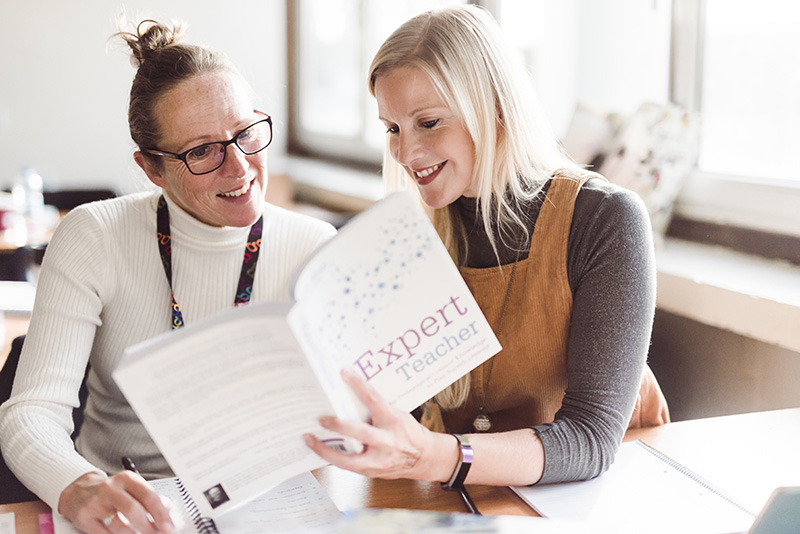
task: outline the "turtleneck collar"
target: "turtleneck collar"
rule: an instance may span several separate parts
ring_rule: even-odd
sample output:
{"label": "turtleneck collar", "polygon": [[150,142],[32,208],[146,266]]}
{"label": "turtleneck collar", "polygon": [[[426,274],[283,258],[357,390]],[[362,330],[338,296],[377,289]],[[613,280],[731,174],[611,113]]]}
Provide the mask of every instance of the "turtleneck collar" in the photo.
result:
{"label": "turtleneck collar", "polygon": [[462,196],[455,201],[454,205],[459,215],[464,226],[465,231],[469,234],[473,231],[480,231],[484,232],[482,221],[480,218],[480,212],[478,206],[478,199],[469,197]]}
{"label": "turtleneck collar", "polygon": [[[518,227],[511,227],[510,242],[521,242],[521,248],[519,252],[514,248],[503,247],[495,227],[495,242],[499,248],[496,256],[483,222],[481,211],[477,198],[462,197],[454,202],[455,211],[461,219],[467,243],[467,256],[464,261],[465,267],[484,268],[497,266],[498,262],[502,265],[513,263],[517,258],[522,259],[527,257],[529,244],[538,210],[541,202],[532,202],[525,207],[520,214],[526,222],[528,230],[528,244],[522,243],[524,232]],[[505,240],[509,241],[509,235]]]}
{"label": "turtleneck collar", "polygon": [[199,220],[176,204],[167,193],[163,192],[169,209],[170,221],[170,229],[173,239],[189,246],[201,248],[210,246],[221,247],[241,248],[242,244],[248,238],[250,227],[234,227],[230,226],[220,227],[211,226]]}

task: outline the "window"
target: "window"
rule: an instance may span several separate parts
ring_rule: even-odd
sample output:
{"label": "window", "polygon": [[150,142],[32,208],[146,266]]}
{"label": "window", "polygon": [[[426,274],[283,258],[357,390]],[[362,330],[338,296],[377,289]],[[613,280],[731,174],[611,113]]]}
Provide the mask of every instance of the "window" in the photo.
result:
{"label": "window", "polygon": [[703,51],[703,72],[700,102],[703,120],[701,124],[702,149],[698,166],[702,169],[722,174],[752,176],[780,180],[800,181],[800,173],[791,155],[800,145],[800,130],[796,127],[800,116],[800,49],[797,42],[800,33],[800,7],[794,1],[778,0],[762,0],[756,3],[750,0],[708,0],[705,21]]}
{"label": "window", "polygon": [[800,97],[800,48],[797,43],[800,20],[800,6],[792,0],[675,0],[673,15],[673,99],[699,112],[701,123],[699,157],[696,171],[690,179],[678,205],[678,212],[690,217],[717,223],[790,235],[800,236],[800,173],[793,156],[800,145]]}
{"label": "window", "polygon": [[[290,87],[289,153],[297,155],[368,164],[373,169],[380,163],[385,139],[385,130],[377,118],[377,109],[374,99],[368,94],[366,80],[368,66],[379,46],[400,24],[424,10],[451,5],[473,3],[484,6],[493,14],[533,75],[539,97],[548,104],[546,108],[552,122],[566,124],[574,108],[574,95],[564,89],[564,81],[574,82],[577,73],[571,71],[575,59],[564,57],[565,43],[574,41],[574,8],[576,1],[549,2],[545,0],[411,0],[400,2],[381,0],[288,0]],[[557,43],[558,53],[540,50],[546,43]],[[549,80],[560,80],[555,84],[536,84],[539,73]]]}
{"label": "window", "polygon": [[467,2],[451,0],[407,0],[400,2],[377,0],[290,0],[288,5],[290,40],[290,118],[289,151],[293,153],[378,165],[382,158],[385,130],[377,118],[377,107],[367,89],[366,78],[370,61],[380,45],[401,23],[426,9]]}
{"label": "window", "polygon": [[[672,36],[657,36],[658,43],[671,40],[671,99],[700,114],[701,131],[698,164],[678,200],[675,213],[694,220],[800,237],[800,174],[792,157],[800,143],[800,52],[796,42],[800,25],[800,5],[794,0],[656,0],[651,9],[631,9],[628,0],[610,0],[600,8],[590,0],[551,2],[544,0],[472,0],[489,8],[526,61],[540,98],[557,133],[563,133],[578,97],[613,95],[618,100],[652,98],[655,90],[666,86],[666,66],[650,65],[664,76],[648,75],[649,85],[623,79],[626,74],[641,75],[636,69],[613,69],[619,29],[598,19],[606,12],[630,14],[635,20],[628,25],[654,28],[653,20],[636,20],[663,12],[668,18],[671,1]],[[377,0],[289,0],[290,83],[289,153],[366,165],[374,177],[381,160],[385,134],[377,116],[376,103],[366,90],[366,70],[380,43],[402,22],[425,9],[459,2],[452,0],[410,0],[402,3]],[[607,81],[596,72],[613,72]],[[665,90],[654,98],[668,98]],[[611,67],[597,66],[607,60]]]}

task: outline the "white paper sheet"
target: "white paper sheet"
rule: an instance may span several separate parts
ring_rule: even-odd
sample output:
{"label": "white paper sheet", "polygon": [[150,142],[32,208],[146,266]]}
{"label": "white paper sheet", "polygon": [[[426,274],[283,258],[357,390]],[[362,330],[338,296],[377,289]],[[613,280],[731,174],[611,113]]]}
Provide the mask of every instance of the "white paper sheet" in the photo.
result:
{"label": "white paper sheet", "polygon": [[0,514],[0,534],[16,534],[15,525],[15,514],[12,512]]}

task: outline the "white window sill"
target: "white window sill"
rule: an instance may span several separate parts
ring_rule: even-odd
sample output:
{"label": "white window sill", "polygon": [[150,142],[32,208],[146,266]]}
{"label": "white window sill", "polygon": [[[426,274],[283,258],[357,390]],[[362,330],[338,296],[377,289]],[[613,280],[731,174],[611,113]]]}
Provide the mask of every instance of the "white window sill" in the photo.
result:
{"label": "white window sill", "polygon": [[748,337],[795,351],[800,351],[800,266],[736,252],[725,248],[668,238],[657,251],[658,282],[657,305],[659,309]]}
{"label": "white window sill", "polygon": [[689,177],[683,185],[675,206],[675,212],[691,219],[791,236],[800,236],[800,210],[796,209],[800,202],[800,180],[770,181],[766,179],[749,179],[745,177],[724,176],[695,171]]}
{"label": "white window sill", "polygon": [[357,212],[362,210],[384,196],[384,189],[380,176],[380,168],[373,173],[353,169],[314,159],[289,156],[283,163],[281,172],[291,178],[295,194],[305,202],[314,203],[329,209]]}

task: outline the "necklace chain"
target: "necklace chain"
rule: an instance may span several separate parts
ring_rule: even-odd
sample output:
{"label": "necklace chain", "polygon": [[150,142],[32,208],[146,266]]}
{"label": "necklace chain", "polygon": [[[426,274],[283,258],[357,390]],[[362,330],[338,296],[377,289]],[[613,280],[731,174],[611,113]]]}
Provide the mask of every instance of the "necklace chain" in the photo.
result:
{"label": "necklace chain", "polygon": [[[479,413],[473,421],[473,427],[479,432],[486,432],[490,430],[492,426],[492,422],[489,416],[484,413],[486,404],[486,397],[493,369],[495,356],[490,358],[485,380],[483,385],[481,403],[479,409]],[[518,250],[512,269],[498,322],[497,331],[498,338],[502,332],[516,274],[519,257],[519,252]]]}

